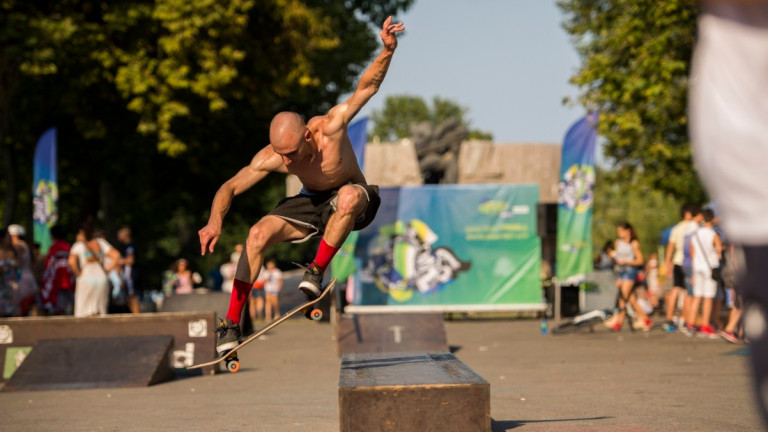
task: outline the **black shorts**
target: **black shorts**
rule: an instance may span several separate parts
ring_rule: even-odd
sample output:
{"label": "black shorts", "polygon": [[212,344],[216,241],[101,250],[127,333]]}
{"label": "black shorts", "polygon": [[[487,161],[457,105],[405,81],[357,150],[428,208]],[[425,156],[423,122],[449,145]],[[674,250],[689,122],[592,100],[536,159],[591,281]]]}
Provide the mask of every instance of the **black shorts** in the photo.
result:
{"label": "black shorts", "polygon": [[[316,235],[323,235],[326,226],[331,216],[336,210],[338,189],[314,193],[303,192],[295,196],[288,197],[280,201],[268,215],[276,216],[310,230],[309,234],[305,237],[294,241],[294,243],[303,242]],[[363,190],[368,200],[366,207],[363,212],[354,223],[353,230],[361,230],[370,224],[374,219],[380,204],[379,187],[374,185],[352,184]]]}
{"label": "black shorts", "polygon": [[682,288],[686,287],[685,281],[685,277],[684,272],[682,266],[674,265],[673,270],[673,287]]}

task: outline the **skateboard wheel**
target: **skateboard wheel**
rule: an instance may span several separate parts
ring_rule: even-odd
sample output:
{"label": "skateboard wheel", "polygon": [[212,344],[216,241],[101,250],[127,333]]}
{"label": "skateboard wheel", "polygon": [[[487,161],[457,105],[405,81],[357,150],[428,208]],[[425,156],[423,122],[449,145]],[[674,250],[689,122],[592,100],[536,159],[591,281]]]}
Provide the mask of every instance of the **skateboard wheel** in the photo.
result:
{"label": "skateboard wheel", "polygon": [[239,371],[240,367],[239,361],[235,360],[228,360],[226,366],[228,371],[232,373]]}
{"label": "skateboard wheel", "polygon": [[310,315],[311,319],[316,320],[316,321],[322,319],[323,315],[323,314],[322,310],[318,309],[315,309],[311,311]]}

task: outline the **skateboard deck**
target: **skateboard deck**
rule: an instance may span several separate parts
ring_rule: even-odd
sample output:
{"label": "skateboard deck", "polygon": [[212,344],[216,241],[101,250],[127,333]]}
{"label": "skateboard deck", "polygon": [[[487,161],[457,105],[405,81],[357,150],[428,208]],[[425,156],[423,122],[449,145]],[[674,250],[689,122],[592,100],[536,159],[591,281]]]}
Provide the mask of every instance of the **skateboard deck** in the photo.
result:
{"label": "skateboard deck", "polygon": [[225,361],[228,372],[237,372],[240,367],[237,355],[238,350],[261,336],[288,319],[300,312],[304,312],[307,317],[316,320],[321,319],[323,315],[321,309],[310,309],[324,298],[334,289],[336,282],[336,278],[332,278],[324,288],[322,294],[316,299],[302,303],[283,315],[267,324],[260,330],[250,336],[225,354],[212,361],[189,366],[185,369],[189,370],[196,369],[215,365]]}

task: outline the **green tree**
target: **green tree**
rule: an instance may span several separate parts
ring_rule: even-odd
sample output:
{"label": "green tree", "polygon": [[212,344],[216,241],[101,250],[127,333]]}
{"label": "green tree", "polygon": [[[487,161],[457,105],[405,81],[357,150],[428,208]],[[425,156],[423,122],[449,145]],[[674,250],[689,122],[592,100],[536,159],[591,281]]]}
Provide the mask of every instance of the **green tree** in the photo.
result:
{"label": "green tree", "polygon": [[[6,170],[0,182],[0,192],[19,201],[4,200],[2,220],[29,223],[31,211],[31,176],[34,145],[41,132],[54,125],[59,129],[59,180],[61,221],[72,227],[85,218],[97,216],[109,235],[121,224],[131,224],[141,250],[145,276],[154,277],[178,256],[190,257],[198,270],[210,269],[228,256],[231,245],[244,239],[250,225],[269,210],[285,192],[283,175],[272,175],[233,204],[215,257],[200,258],[196,232],[206,219],[215,190],[266,144],[269,119],[278,111],[288,109],[310,116],[324,112],[355,87],[357,77],[379,48],[377,29],[386,16],[408,8],[412,0],[326,2],[319,0],[209,0],[189,3],[178,0],[149,0],[41,2],[0,1],[0,140],[2,163],[26,175],[9,178]],[[271,252],[284,261],[299,260],[311,245],[300,248],[287,245]]]}
{"label": "green tree", "polygon": [[470,128],[470,124],[466,117],[468,110],[455,102],[448,99],[433,97],[431,108],[420,96],[406,95],[396,95],[386,97],[384,107],[380,110],[374,110],[371,117],[373,123],[372,134],[383,141],[390,141],[410,137],[410,129],[412,125],[427,121],[437,126],[449,119],[458,119],[460,123],[468,129],[469,138],[492,140],[492,134]]}
{"label": "green tree", "polygon": [[600,112],[598,131],[605,140],[605,154],[614,165],[619,181],[651,186],[655,190],[671,193],[680,199],[696,202],[704,200],[704,193],[693,168],[687,128],[686,106],[689,68],[695,32],[696,3],[684,0],[559,0],[558,4],[565,14],[564,28],[570,34],[582,61],[581,67],[570,80],[583,90],[577,101],[586,108]]}
{"label": "green tree", "polygon": [[412,124],[419,123],[425,121],[430,121],[430,109],[421,97],[408,95],[402,95],[400,96],[388,96],[385,101],[384,107],[380,110],[374,110],[371,115],[371,119],[373,124],[372,130],[372,134],[379,137],[382,141],[392,141],[410,136],[410,128]]}
{"label": "green tree", "polygon": [[647,261],[650,254],[657,251],[662,231],[679,220],[680,202],[669,195],[638,182],[616,182],[616,173],[598,168],[595,189],[593,213],[593,253],[597,254],[606,241],[612,241],[616,239],[616,225],[623,221],[629,222],[636,230],[644,257]]}
{"label": "green tree", "polygon": [[2,215],[2,225],[5,226],[16,217],[16,207],[19,197],[17,193],[19,180],[18,175],[25,165],[17,163],[17,159],[29,160],[31,156],[26,155],[23,146],[14,141],[11,130],[20,128],[14,120],[12,110],[19,102],[16,98],[17,93],[24,83],[25,77],[39,77],[57,74],[56,54],[58,50],[70,43],[74,30],[70,17],[55,15],[47,15],[38,8],[35,3],[16,0],[0,1],[0,153],[3,175],[0,183],[3,187],[5,204]]}

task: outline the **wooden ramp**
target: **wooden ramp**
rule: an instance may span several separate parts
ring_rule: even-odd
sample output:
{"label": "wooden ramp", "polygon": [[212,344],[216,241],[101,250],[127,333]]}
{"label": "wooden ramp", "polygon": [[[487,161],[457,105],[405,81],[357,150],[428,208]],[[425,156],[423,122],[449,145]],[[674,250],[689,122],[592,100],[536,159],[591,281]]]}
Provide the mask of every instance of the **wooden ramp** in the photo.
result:
{"label": "wooden ramp", "polygon": [[128,337],[78,339],[49,339],[39,341],[20,367],[2,389],[3,392],[36,390],[55,390],[112,387],[129,387],[146,386],[173,379],[174,373],[170,366],[169,356],[173,345],[173,336],[134,336]]}

